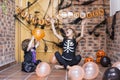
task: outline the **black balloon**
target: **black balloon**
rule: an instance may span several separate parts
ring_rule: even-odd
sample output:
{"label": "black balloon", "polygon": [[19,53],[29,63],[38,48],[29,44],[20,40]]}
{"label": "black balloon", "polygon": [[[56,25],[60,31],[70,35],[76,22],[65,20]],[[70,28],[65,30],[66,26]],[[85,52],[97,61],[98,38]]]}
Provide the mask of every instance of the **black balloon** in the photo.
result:
{"label": "black balloon", "polygon": [[105,56],[101,58],[100,62],[103,67],[107,67],[111,65],[111,61],[109,57]]}
{"label": "black balloon", "polygon": [[101,80],[120,80],[120,70],[119,69],[115,67],[110,67],[112,68],[108,68],[105,72],[103,76],[103,79]]}

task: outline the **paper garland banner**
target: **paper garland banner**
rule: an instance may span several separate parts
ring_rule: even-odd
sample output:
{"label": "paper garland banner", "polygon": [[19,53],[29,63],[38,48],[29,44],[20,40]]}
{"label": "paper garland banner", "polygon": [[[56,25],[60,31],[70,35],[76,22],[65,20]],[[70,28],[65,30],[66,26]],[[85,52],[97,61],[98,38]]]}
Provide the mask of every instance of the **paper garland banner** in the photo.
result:
{"label": "paper garland banner", "polygon": [[105,15],[104,14],[104,9],[100,9],[96,10],[93,10],[95,11],[84,13],[86,12],[64,12],[66,11],[61,12],[63,11],[59,12],[58,16],[64,18],[79,18],[77,17],[84,18],[91,18],[101,16]]}

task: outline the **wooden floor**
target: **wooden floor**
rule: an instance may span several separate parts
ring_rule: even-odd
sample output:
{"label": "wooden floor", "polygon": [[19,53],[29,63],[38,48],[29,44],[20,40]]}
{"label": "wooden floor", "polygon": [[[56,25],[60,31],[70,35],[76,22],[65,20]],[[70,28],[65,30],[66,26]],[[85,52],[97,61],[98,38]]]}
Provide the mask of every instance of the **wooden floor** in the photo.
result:
{"label": "wooden floor", "polygon": [[[30,73],[26,73],[21,71],[21,64],[18,64],[14,65],[4,70],[0,71],[0,80],[43,80],[43,79],[39,78],[35,73],[35,72]],[[68,76],[67,75],[67,71],[65,70],[58,70],[54,68],[54,65],[50,65],[52,66],[52,71],[50,75],[44,79],[44,80],[69,80]],[[99,69],[100,67],[100,71],[98,77],[95,79],[93,80],[102,80],[102,76],[106,68],[104,68],[100,66]]]}

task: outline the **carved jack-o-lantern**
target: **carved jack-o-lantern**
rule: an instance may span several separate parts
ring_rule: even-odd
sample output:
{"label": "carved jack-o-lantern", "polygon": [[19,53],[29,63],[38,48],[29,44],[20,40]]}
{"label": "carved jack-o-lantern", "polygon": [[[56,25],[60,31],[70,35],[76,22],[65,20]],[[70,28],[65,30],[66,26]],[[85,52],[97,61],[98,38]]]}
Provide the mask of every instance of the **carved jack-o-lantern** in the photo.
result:
{"label": "carved jack-o-lantern", "polygon": [[99,64],[102,57],[98,57],[96,60],[97,64],[98,62]]}
{"label": "carved jack-o-lantern", "polygon": [[85,58],[84,63],[89,62],[94,62],[93,58],[89,57],[86,57],[88,58]]}
{"label": "carved jack-o-lantern", "polygon": [[97,57],[103,57],[107,54],[102,50],[99,50],[96,54]]}

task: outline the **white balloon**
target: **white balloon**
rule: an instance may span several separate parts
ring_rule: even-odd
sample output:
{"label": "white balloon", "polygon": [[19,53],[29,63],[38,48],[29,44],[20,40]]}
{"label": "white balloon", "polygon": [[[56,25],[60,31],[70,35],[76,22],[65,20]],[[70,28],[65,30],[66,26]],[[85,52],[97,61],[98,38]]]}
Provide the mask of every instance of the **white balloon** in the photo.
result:
{"label": "white balloon", "polygon": [[74,65],[76,66],[72,66],[68,72],[68,76],[69,76],[71,80],[82,80],[84,76],[84,71],[82,67],[80,66]]}
{"label": "white balloon", "polygon": [[51,68],[49,64],[45,62],[41,62],[37,65],[36,70],[36,74],[40,77],[45,77],[50,74],[51,70]]}
{"label": "white balloon", "polygon": [[93,62],[88,62],[84,64],[83,67],[85,73],[84,78],[90,80],[96,78],[99,72],[99,69],[97,64]]}

